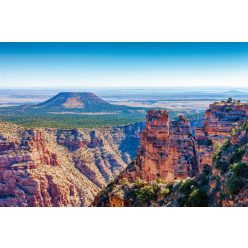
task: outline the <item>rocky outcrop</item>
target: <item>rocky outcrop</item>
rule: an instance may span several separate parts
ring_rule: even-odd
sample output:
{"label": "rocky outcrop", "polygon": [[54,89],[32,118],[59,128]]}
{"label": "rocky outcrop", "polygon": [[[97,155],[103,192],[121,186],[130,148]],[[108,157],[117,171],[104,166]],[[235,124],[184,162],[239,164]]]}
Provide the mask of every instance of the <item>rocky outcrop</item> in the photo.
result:
{"label": "rocky outcrop", "polygon": [[248,119],[248,104],[232,101],[230,98],[227,102],[212,103],[205,114],[205,119],[202,128],[196,128],[193,136],[189,120],[181,115],[175,120],[168,120],[168,112],[165,110],[152,110],[148,111],[146,121],[146,126],[141,135],[140,147],[136,158],[133,164],[128,167],[124,173],[132,182],[138,177],[146,181],[151,181],[160,178],[170,181],[183,179],[194,176],[198,173],[202,172],[204,165],[212,166],[212,156],[215,146],[224,143],[231,134],[231,130],[236,126],[240,126],[244,121]]}
{"label": "rocky outcrop", "polygon": [[22,134],[21,140],[14,140],[10,141],[2,135],[0,137],[0,167],[3,168],[13,169],[17,169],[21,167],[30,168],[36,168],[38,165],[43,163],[47,165],[55,166],[59,166],[59,162],[56,154],[49,149],[47,147],[44,140],[44,134],[39,130],[25,130]]}
{"label": "rocky outcrop", "polygon": [[180,115],[177,120],[168,121],[168,112],[165,110],[151,110],[147,112],[146,123],[146,127],[141,134],[140,149],[139,147],[138,155],[132,165],[125,170],[125,176],[129,177],[129,180],[134,181],[138,177],[146,181],[150,181],[161,178],[172,181],[190,176],[194,176],[196,172],[196,160],[194,150],[194,145],[191,127],[188,119]]}
{"label": "rocky outcrop", "polygon": [[[82,129],[59,130],[53,129],[28,129],[12,124],[4,123],[0,123],[0,206],[90,206],[95,196],[99,190],[103,188],[127,166],[127,162],[134,158],[132,154],[137,152],[127,150],[128,142],[132,143],[132,148],[137,149],[138,143],[135,148],[133,145],[139,137],[139,131],[142,127],[142,123],[140,124],[92,130]],[[126,138],[129,135],[134,138]]]}
{"label": "rocky outcrop", "polygon": [[[113,202],[110,198],[116,198],[116,195],[123,195],[123,201],[120,205],[131,206],[134,204],[139,206],[142,205],[137,196],[140,189],[136,184],[138,179],[142,180],[144,185],[140,193],[141,200],[144,195],[148,198],[156,197],[161,198],[162,191],[153,188],[155,180],[164,180],[168,183],[180,182],[181,180],[194,177],[188,181],[187,186],[182,185],[182,195],[187,194],[184,192],[191,192],[193,201],[179,203],[171,198],[172,203],[167,202],[168,205],[174,206],[187,204],[206,205],[206,192],[201,193],[201,187],[209,187],[212,189],[211,198],[213,192],[219,184],[218,180],[220,172],[219,167],[213,165],[220,148],[229,140],[233,145],[236,142],[243,147],[237,150],[235,157],[242,158],[241,162],[247,164],[247,151],[246,147],[247,137],[247,127],[243,135],[238,132],[238,136],[233,134],[236,128],[242,126],[248,118],[248,104],[233,101],[229,98],[228,101],[211,104],[205,115],[205,119],[202,128],[196,128],[193,137],[189,121],[184,116],[179,116],[178,119],[169,121],[167,111],[155,110],[148,111],[146,119],[146,126],[141,135],[140,147],[136,158],[124,171],[107,190],[96,199],[96,205],[101,206],[116,206],[118,201]],[[230,152],[229,157],[224,162],[220,159],[223,168],[226,168],[235,161],[232,152],[235,148],[235,144]],[[205,186],[203,177],[208,177],[209,186]],[[216,180],[211,179],[210,170]],[[196,204],[194,194],[199,202]],[[194,192],[189,187],[195,188]],[[170,190],[167,187],[165,191]]]}
{"label": "rocky outcrop", "polygon": [[231,98],[227,101],[217,102],[209,105],[211,106],[209,108],[206,112],[205,116],[204,129],[212,140],[215,141],[221,140],[226,137],[230,137],[230,132],[231,130],[235,125],[238,126],[246,120],[248,116],[248,104],[234,101]]}
{"label": "rocky outcrop", "polygon": [[61,129],[57,131],[57,136],[56,134],[58,144],[63,146],[67,148],[71,151],[74,151],[78,149],[87,147],[88,143],[88,139],[85,137],[84,137],[82,133],[75,129],[76,130],[61,130]]}
{"label": "rocky outcrop", "polygon": [[112,207],[131,206],[137,206],[141,207],[148,206],[185,207],[215,207],[219,206],[228,207],[248,207],[248,165],[247,160],[248,138],[248,122],[245,122],[234,131],[228,139],[219,149],[214,156],[212,166],[205,165],[201,173],[198,173],[195,177],[177,181],[169,182],[159,179],[147,182],[138,178],[135,182],[128,181],[127,178],[118,178],[115,182],[110,185],[96,197],[95,206],[108,206]]}
{"label": "rocky outcrop", "polygon": [[212,154],[215,145],[223,144],[231,134],[231,130],[236,126],[240,126],[244,121],[248,119],[248,104],[237,101],[233,101],[231,98],[226,101],[218,102],[211,104],[205,114],[204,124],[202,128],[196,128],[195,135],[195,145],[198,168],[199,172],[201,172],[204,165],[212,165]]}

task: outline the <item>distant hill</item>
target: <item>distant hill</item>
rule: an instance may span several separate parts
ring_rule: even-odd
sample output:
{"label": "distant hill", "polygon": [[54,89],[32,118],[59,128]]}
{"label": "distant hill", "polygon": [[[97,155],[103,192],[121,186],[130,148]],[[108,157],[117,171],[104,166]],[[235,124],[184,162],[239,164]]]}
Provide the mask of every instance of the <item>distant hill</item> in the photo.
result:
{"label": "distant hill", "polygon": [[21,114],[81,114],[85,113],[105,114],[130,113],[138,111],[145,111],[145,108],[124,106],[125,105],[117,105],[111,104],[105,101],[97,96],[93,93],[89,92],[60,92],[60,93],[49,99],[48,100],[35,105],[21,105],[23,106],[4,108],[0,109],[0,112],[4,114]]}
{"label": "distant hill", "polygon": [[50,112],[62,112],[60,111],[69,112],[110,112],[128,110],[128,107],[124,106],[121,106],[113,105],[103,100],[97,96],[93,93],[89,92],[61,92],[50,99],[35,106],[32,108],[40,109],[44,109]]}

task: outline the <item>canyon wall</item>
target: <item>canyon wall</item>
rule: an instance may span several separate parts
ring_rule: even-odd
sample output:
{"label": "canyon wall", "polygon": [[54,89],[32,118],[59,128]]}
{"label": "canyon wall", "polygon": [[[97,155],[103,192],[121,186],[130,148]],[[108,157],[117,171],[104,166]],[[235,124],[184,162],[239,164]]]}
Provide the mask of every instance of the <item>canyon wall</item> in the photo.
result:
{"label": "canyon wall", "polygon": [[146,119],[146,126],[141,135],[140,147],[136,158],[132,164],[125,170],[123,177],[127,177],[133,182],[138,177],[146,181],[151,181],[160,178],[164,179],[168,181],[172,181],[194,176],[202,171],[204,165],[212,165],[212,154],[215,144],[222,143],[228,138],[233,127],[238,126],[248,118],[248,104],[237,102],[222,102],[211,104],[205,115],[205,119],[202,128],[196,128],[194,138],[193,136],[189,120],[181,115],[175,120],[169,120],[167,110],[152,110],[148,111]]}
{"label": "canyon wall", "polygon": [[205,114],[205,119],[202,128],[196,128],[195,135],[195,143],[196,155],[198,167],[199,172],[201,172],[204,165],[212,165],[212,155],[215,145],[222,144],[230,137],[232,128],[240,126],[244,121],[248,119],[248,103],[242,103],[239,101],[235,102],[229,99],[228,101],[216,102],[210,105],[208,109]]}
{"label": "canyon wall", "polygon": [[[196,128],[193,136],[189,120],[181,115],[175,120],[169,120],[167,110],[152,110],[148,111],[146,119],[146,126],[141,135],[141,139],[137,157],[120,175],[115,182],[115,186],[111,185],[113,189],[105,191],[105,200],[108,199],[106,204],[111,206],[111,202],[117,197],[122,206],[129,204],[120,201],[120,191],[118,188],[124,182],[135,183],[138,177],[145,182],[150,182],[162,179],[168,182],[172,182],[199,175],[204,171],[206,166],[213,167],[213,157],[215,150],[222,145],[231,137],[231,132],[236,128],[240,127],[248,118],[248,104],[234,101],[228,98],[228,101],[217,102],[210,105],[205,114],[204,122],[201,128]],[[96,199],[96,206],[98,202],[102,202]],[[219,172],[215,169],[214,174]],[[111,197],[112,201],[108,201]]]}
{"label": "canyon wall", "polygon": [[159,178],[163,178],[169,181],[173,181],[177,179],[185,178],[189,176],[194,176],[196,171],[196,162],[194,154],[194,147],[192,135],[192,131],[190,125],[189,120],[182,116],[179,116],[177,120],[168,120],[168,112],[165,110],[151,110],[147,112],[146,123],[146,127],[141,134],[140,147],[136,158],[132,166],[128,167],[126,173],[129,178],[134,181],[138,177],[146,181],[150,181]]}
{"label": "canyon wall", "polygon": [[56,129],[27,129],[20,126],[8,123],[0,123],[0,206],[90,206],[95,196],[95,195],[120,173],[133,159],[139,144],[139,134],[143,127],[142,123],[91,130],[85,129],[70,129],[66,130]]}

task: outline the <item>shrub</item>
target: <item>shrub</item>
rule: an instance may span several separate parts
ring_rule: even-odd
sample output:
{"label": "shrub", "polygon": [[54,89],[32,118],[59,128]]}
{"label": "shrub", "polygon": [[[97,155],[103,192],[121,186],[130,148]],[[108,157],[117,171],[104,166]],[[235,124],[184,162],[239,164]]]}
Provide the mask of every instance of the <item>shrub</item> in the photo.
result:
{"label": "shrub", "polygon": [[223,174],[227,172],[229,168],[230,164],[230,162],[224,159],[217,159],[217,161],[215,161],[215,167],[220,169],[221,174]]}
{"label": "shrub", "polygon": [[193,187],[194,187],[194,183],[193,179],[187,179],[183,181],[182,181],[179,187],[179,192],[185,195],[189,195],[190,194]]}
{"label": "shrub", "polygon": [[248,178],[248,165],[245,163],[244,163],[238,162],[240,163],[236,163],[231,166],[231,171],[233,172],[234,176],[239,177],[241,177]]}
{"label": "shrub", "polygon": [[227,106],[225,109],[226,112],[230,112],[231,111],[231,107]]}
{"label": "shrub", "polygon": [[233,160],[235,162],[239,162],[242,158],[245,153],[245,148],[243,147],[240,147],[236,148],[234,153]]}
{"label": "shrub", "polygon": [[154,181],[158,184],[162,183],[160,184],[167,184],[167,181],[165,179],[159,178]]}
{"label": "shrub", "polygon": [[162,189],[160,194],[164,197],[168,196],[170,192],[171,191],[167,188],[164,188]]}
{"label": "shrub", "polygon": [[145,182],[141,179],[140,178],[136,178],[136,181],[134,183],[134,187],[137,188],[141,188],[145,186]]}
{"label": "shrub", "polygon": [[127,185],[129,183],[127,178],[123,178],[118,182],[122,185]]}
{"label": "shrub", "polygon": [[233,135],[237,134],[238,131],[237,127],[233,127],[231,130],[231,136],[235,136]]}
{"label": "shrub", "polygon": [[213,147],[213,151],[212,156],[213,159],[217,159],[219,153],[220,153],[222,146],[222,144],[218,142],[216,142]]}
{"label": "shrub", "polygon": [[248,130],[248,121],[244,122],[242,126],[242,130]]}
{"label": "shrub", "polygon": [[212,174],[212,170],[211,166],[207,165],[209,164],[204,164],[203,166],[202,173],[206,176],[208,176]]}
{"label": "shrub", "polygon": [[227,188],[228,192],[232,195],[234,195],[238,194],[244,185],[244,184],[241,178],[237,176],[233,176],[228,180],[227,184]]}
{"label": "shrub", "polygon": [[137,190],[136,190],[135,194],[138,201],[142,206],[145,205],[145,206],[149,205],[150,201],[152,200],[156,200],[157,196],[157,195],[154,190],[153,186],[147,185],[145,186],[144,187]]}
{"label": "shrub", "polygon": [[190,195],[189,198],[187,202],[187,206],[198,207],[204,207],[208,206],[208,197],[205,191],[203,191],[197,188],[198,189],[194,189]]}

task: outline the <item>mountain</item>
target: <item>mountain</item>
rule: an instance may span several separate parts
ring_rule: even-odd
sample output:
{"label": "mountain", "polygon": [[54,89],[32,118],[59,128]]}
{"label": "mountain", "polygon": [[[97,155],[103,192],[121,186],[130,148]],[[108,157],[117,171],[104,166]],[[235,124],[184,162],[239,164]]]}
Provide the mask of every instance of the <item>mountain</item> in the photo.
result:
{"label": "mountain", "polygon": [[87,206],[91,205],[97,193],[106,186],[112,180],[134,159],[139,142],[139,134],[143,127],[143,123],[137,123],[132,125],[118,126],[106,128],[90,129],[61,129],[25,128],[21,126],[8,123],[0,122],[0,206]]}
{"label": "mountain", "polygon": [[105,112],[124,111],[129,109],[129,108],[125,106],[121,106],[113,105],[103,100],[97,96],[93,93],[89,92],[81,92],[83,93],[75,92],[61,92],[50,99],[35,106],[33,107],[36,109],[40,109],[40,110],[44,109],[47,111],[55,111],[59,112],[66,111],[71,112],[69,111],[82,112]]}
{"label": "mountain", "polygon": [[[205,119],[202,128],[196,128],[195,135],[193,136],[189,121],[183,116],[179,116],[177,120],[168,120],[168,111],[156,111],[152,110],[148,112],[146,120],[146,126],[141,135],[141,144],[136,157],[134,161],[119,175],[117,179],[98,195],[95,204],[99,206],[157,206],[161,205],[166,206],[200,206],[229,205],[223,200],[227,199],[231,201],[230,205],[248,204],[248,191],[245,190],[239,198],[233,201],[233,199],[240,188],[248,189],[248,181],[245,174],[241,175],[243,170],[246,174],[247,162],[247,148],[248,136],[247,132],[248,108],[248,104],[233,101],[229,99],[227,102],[222,101],[211,104],[205,115]],[[232,197],[226,193],[230,187],[234,188]],[[233,179],[229,178],[237,166],[239,177],[234,172]],[[214,192],[220,189],[222,193],[214,195]],[[222,199],[214,201],[213,197]]]}
{"label": "mountain", "polygon": [[128,107],[129,106],[111,104],[103,100],[97,96],[93,93],[89,92],[61,92],[48,100],[35,105],[25,105],[14,107],[2,108],[0,109],[1,113],[6,114],[16,114],[20,113],[26,115],[31,114],[35,115],[40,114],[70,114],[77,113],[75,114],[85,113],[106,114],[129,113],[142,110],[144,111],[145,108]]}

